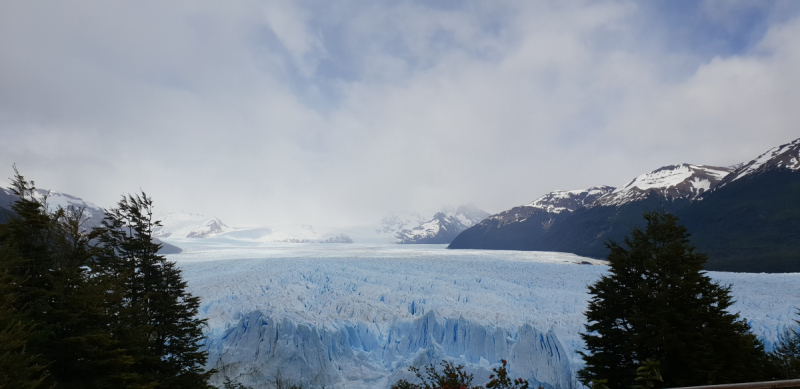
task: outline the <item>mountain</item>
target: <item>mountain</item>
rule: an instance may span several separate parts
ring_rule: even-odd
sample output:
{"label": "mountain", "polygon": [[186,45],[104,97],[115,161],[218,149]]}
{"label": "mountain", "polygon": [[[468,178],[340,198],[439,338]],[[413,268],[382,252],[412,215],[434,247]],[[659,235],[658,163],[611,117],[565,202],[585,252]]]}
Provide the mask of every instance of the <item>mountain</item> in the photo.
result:
{"label": "mountain", "polygon": [[779,171],[790,171],[792,172],[800,170],[800,138],[795,141],[773,148],[762,154],[755,159],[747,163],[740,164],[734,171],[723,179],[718,186],[719,189],[744,177],[751,177],[770,172]]}
{"label": "mountain", "polygon": [[663,209],[674,212],[688,206],[690,202],[715,186],[730,172],[731,168],[700,165],[681,164],[663,167],[639,176],[620,188],[604,186],[580,190],[551,192],[526,205],[493,215],[459,235],[451,244],[449,248],[533,250],[569,252],[590,257],[601,258],[608,254],[604,243],[609,239],[620,240],[628,233],[630,226],[640,224],[645,210]]}
{"label": "mountain", "polygon": [[4,188],[0,188],[0,223],[6,223],[9,216],[13,214],[11,210],[11,206],[18,198],[8,189]]}
{"label": "mountain", "polygon": [[391,214],[381,219],[380,226],[374,230],[379,235],[387,235],[393,238],[398,232],[424,223],[426,220],[423,216],[415,212],[407,212],[409,213],[395,214]]}
{"label": "mountain", "polygon": [[800,240],[797,235],[800,230],[800,139],[793,142],[773,148],[749,162],[744,164],[723,179],[716,187],[686,208],[676,213],[692,235],[691,242],[710,257],[705,267],[710,270],[761,272],[800,272]]}
{"label": "mountain", "polygon": [[422,221],[417,226],[410,229],[402,229],[395,232],[395,242],[401,244],[448,244],[463,231],[481,221],[490,214],[478,208],[472,203],[458,207],[454,212],[452,209],[446,209],[441,212],[436,213],[431,219]]}
{"label": "mountain", "polygon": [[593,202],[585,205],[592,207],[597,206],[615,206],[619,207],[629,203],[644,200],[655,194],[661,199],[668,201],[683,200],[694,200],[721,182],[733,169],[725,167],[720,167],[701,165],[681,164],[662,167],[649,173],[640,175],[626,185],[598,198]]}
{"label": "mountain", "polygon": [[161,239],[168,238],[207,238],[216,236],[227,232],[233,230],[216,217],[210,217],[198,214],[174,212],[169,212],[164,214],[158,215],[157,219],[161,220],[162,226],[155,229],[154,236]]}
{"label": "mountain", "polygon": [[[774,148],[749,162],[727,167],[685,164],[666,166],[639,176],[621,188],[600,187],[584,191],[554,191],[531,203],[493,215],[458,235],[448,247],[455,249],[502,249],[568,252],[601,259],[609,253],[604,244],[609,240],[621,241],[628,234],[631,227],[643,225],[642,213],[658,209],[675,214],[692,235],[689,241],[710,257],[705,268],[711,270],[763,272],[781,272],[800,271],[800,239],[796,239],[800,222],[800,139]],[[590,197],[593,189],[598,196]]]}
{"label": "mountain", "polygon": [[[37,189],[34,194],[37,198],[41,200],[46,198],[46,202],[50,211],[55,211],[59,208],[68,209],[83,209],[83,215],[86,220],[84,223],[84,229],[90,229],[99,226],[105,214],[102,208],[92,203],[68,194],[59,192]],[[13,214],[11,210],[11,205],[19,199],[10,189],[4,188],[0,188],[0,222],[5,223],[8,215]]]}
{"label": "mountain", "polygon": [[449,248],[532,250],[546,250],[539,247],[547,247],[550,228],[556,225],[560,225],[562,221],[578,209],[584,207],[611,192],[616,188],[606,186],[585,189],[566,191],[559,190],[546,194],[527,204],[490,216],[472,227],[465,230],[452,241]]}

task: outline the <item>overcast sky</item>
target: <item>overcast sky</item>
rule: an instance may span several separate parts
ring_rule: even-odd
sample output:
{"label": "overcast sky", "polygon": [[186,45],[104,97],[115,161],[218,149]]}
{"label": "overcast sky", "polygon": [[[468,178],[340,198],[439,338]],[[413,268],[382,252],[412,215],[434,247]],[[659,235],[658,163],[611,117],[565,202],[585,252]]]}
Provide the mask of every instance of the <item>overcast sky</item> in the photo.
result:
{"label": "overcast sky", "polygon": [[742,1],[321,1],[190,1],[0,1],[0,167],[9,178],[14,164],[39,187],[70,193],[108,208],[123,194],[143,189],[154,197],[158,209],[215,215],[230,225],[312,223],[339,225],[375,222],[390,212],[413,211],[431,214],[443,206],[472,202],[492,213],[528,202],[549,191],[603,185],[622,186],[635,176],[665,165],[681,163],[728,165],[749,160],[772,147],[800,137],[800,2]]}

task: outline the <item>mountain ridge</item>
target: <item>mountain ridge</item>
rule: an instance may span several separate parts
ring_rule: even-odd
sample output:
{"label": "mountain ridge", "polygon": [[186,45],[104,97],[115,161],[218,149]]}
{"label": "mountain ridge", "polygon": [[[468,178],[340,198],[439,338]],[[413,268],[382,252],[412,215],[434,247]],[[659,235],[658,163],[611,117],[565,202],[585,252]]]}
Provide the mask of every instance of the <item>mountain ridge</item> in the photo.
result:
{"label": "mountain ridge", "polygon": [[[800,227],[800,205],[796,199],[800,197],[800,138],[791,142],[771,149],[748,162],[728,167],[686,164],[669,165],[638,176],[627,184],[571,209],[557,206],[557,200],[565,193],[580,193],[587,190],[561,191],[551,192],[528,204],[497,213],[459,234],[448,247],[454,249],[501,249],[567,252],[602,259],[608,252],[605,243],[609,240],[621,241],[632,227],[643,225],[642,212],[661,210],[677,215],[693,236],[690,241],[709,254],[708,269],[735,271],[800,271],[800,241],[791,234]],[[760,263],[749,261],[740,252],[762,259]],[[705,219],[715,220],[715,224],[709,225]],[[740,233],[750,228],[750,235]],[[773,188],[773,193],[760,189]],[[756,230],[747,226],[759,226]]]}

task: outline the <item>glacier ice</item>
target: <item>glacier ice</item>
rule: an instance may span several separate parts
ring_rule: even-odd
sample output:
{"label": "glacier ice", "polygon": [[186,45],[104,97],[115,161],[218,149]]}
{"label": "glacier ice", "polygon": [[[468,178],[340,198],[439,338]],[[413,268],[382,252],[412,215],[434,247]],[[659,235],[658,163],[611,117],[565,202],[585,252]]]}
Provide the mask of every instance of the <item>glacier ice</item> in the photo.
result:
{"label": "glacier ice", "polygon": [[[212,238],[203,240],[169,240],[185,251],[168,257],[178,262],[193,294],[202,298],[201,315],[208,320],[208,367],[218,368],[217,383],[226,376],[257,388],[267,388],[277,374],[308,385],[341,388],[386,388],[401,378],[412,379],[408,366],[421,366],[447,359],[463,366],[476,377],[475,383],[484,383],[501,359],[508,359],[513,377],[520,376],[549,388],[570,386],[573,374],[583,364],[576,352],[583,347],[580,337],[587,299],[586,287],[607,271],[603,262],[566,253],[464,250],[446,250],[443,245],[398,246],[394,245],[337,244],[333,245],[257,243],[236,246],[225,240]],[[794,316],[793,307],[800,305],[800,274],[711,273],[712,278],[724,284],[731,284],[737,310],[769,348],[784,326],[789,325]]]}

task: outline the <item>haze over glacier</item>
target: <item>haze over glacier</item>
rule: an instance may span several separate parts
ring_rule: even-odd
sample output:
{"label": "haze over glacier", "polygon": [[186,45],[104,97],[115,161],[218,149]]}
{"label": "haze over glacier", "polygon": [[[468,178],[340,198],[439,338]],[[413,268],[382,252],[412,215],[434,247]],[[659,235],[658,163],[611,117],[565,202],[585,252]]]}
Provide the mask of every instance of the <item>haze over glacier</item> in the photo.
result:
{"label": "haze over glacier", "polygon": [[[582,363],[576,352],[583,346],[578,335],[583,326],[587,287],[608,269],[603,262],[564,253],[466,250],[462,251],[445,250],[443,245],[361,245],[275,244],[218,237],[206,239],[168,240],[185,248],[183,253],[170,256],[183,270],[191,291],[202,299],[201,315],[209,319],[208,332],[209,367],[220,369],[216,379],[226,376],[260,388],[277,374],[316,386],[344,388],[383,388],[401,378],[409,378],[408,365],[419,366],[446,358],[465,365],[483,383],[502,357],[509,360],[513,374],[541,383],[546,387],[565,386]],[[711,272],[712,278],[724,284],[733,284],[734,309],[747,319],[754,331],[770,348],[782,328],[791,322],[794,307],[800,305],[800,274],[751,274]]]}

